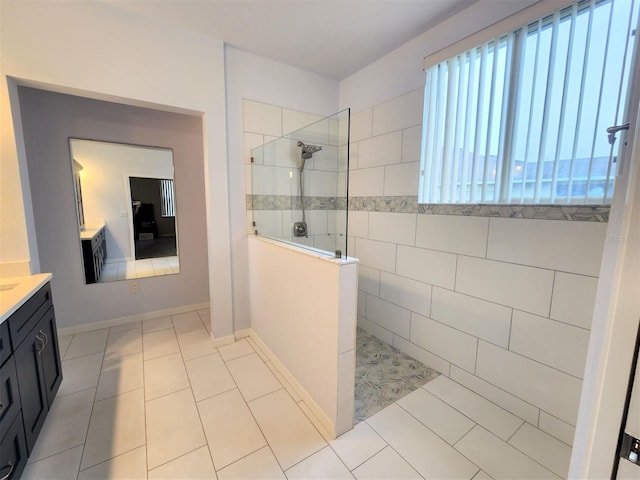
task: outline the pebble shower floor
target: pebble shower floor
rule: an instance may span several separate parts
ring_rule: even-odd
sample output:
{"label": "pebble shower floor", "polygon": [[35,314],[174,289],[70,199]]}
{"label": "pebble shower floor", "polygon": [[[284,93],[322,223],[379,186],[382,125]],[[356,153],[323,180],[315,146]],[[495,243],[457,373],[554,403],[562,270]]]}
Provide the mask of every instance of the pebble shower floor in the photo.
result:
{"label": "pebble shower floor", "polygon": [[440,373],[376,338],[358,327],[356,338],[356,376],[354,420],[355,424],[369,417],[432,380],[438,377]]}

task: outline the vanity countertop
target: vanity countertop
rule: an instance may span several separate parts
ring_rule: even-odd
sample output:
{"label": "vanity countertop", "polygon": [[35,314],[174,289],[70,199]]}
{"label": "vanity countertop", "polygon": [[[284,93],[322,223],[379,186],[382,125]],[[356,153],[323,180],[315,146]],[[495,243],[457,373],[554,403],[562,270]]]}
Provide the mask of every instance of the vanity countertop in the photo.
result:
{"label": "vanity countertop", "polygon": [[17,277],[0,278],[0,324],[5,322],[7,318],[19,308],[36,292],[52,278],[51,272],[33,275]]}
{"label": "vanity countertop", "polygon": [[86,226],[83,230],[80,231],[80,236],[82,240],[88,240],[94,237],[105,225],[105,223],[101,223],[99,224],[94,224]]}

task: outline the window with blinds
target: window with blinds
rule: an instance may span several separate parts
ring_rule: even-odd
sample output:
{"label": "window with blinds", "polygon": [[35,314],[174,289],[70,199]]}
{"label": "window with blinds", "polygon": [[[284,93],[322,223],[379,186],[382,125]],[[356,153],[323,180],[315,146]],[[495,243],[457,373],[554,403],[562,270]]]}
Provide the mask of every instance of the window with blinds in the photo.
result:
{"label": "window with blinds", "polygon": [[420,203],[578,204],[608,204],[612,200],[619,142],[609,143],[606,128],[623,122],[637,23],[640,0],[581,1],[426,69],[419,198]]}
{"label": "window with blinds", "polygon": [[161,217],[175,217],[175,206],[174,195],[173,180],[169,179],[160,179],[161,203]]}

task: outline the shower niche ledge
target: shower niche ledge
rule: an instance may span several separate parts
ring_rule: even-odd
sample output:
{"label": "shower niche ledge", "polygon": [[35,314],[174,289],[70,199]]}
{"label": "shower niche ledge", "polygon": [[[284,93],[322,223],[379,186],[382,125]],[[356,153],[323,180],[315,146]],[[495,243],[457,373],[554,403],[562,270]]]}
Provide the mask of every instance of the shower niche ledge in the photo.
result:
{"label": "shower niche ledge", "polygon": [[355,360],[355,341],[357,317],[357,286],[358,260],[350,257],[334,258],[321,251],[315,251],[257,236],[249,236],[248,243],[251,328],[249,332],[319,420],[326,436],[334,438],[353,428]]}

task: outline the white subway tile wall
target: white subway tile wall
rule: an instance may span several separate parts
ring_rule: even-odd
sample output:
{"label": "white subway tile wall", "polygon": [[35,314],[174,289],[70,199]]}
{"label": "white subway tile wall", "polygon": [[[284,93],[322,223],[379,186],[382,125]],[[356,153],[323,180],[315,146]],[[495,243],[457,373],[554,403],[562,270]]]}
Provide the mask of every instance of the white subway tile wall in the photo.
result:
{"label": "white subway tile wall", "polygon": [[590,329],[591,325],[598,279],[594,277],[570,274],[562,272],[556,272],[551,309],[551,318],[557,320],[584,328]]}
{"label": "white subway tile wall", "polygon": [[[320,121],[323,117],[305,112],[296,111],[288,109],[282,109],[282,124],[283,134],[294,131],[316,122]],[[313,129],[318,136],[324,136],[325,142],[328,134],[327,125],[325,124],[316,129]]]}
{"label": "white subway tile wall", "polygon": [[[243,161],[245,165],[245,193],[249,195],[264,196],[263,200],[256,200],[261,206],[247,215],[247,232],[271,236],[332,252],[338,248],[344,250],[340,245],[346,228],[346,215],[344,210],[330,210],[331,205],[321,205],[314,209],[307,209],[308,237],[293,237],[294,223],[302,220],[302,210],[286,210],[291,202],[295,204],[300,193],[300,173],[301,162],[298,141],[318,145],[323,148],[305,161],[304,178],[304,196],[333,198],[346,196],[347,186],[346,174],[348,145],[346,134],[342,131],[338,120],[329,120],[320,116],[245,99],[243,104],[244,120],[244,134]],[[290,139],[280,137],[304,127],[304,131],[298,132]]]}
{"label": "white subway tile wall", "polygon": [[396,272],[396,245],[391,243],[365,239],[363,238],[356,238],[355,249],[355,254],[360,260],[362,265],[388,272]]}
{"label": "white subway tile wall", "polygon": [[[361,260],[357,325],[563,442],[572,445],[602,251],[606,223],[573,221],[361,211],[349,211],[349,233],[353,247],[352,254]],[[350,197],[417,195],[423,90],[419,89],[351,116]],[[522,431],[513,442],[529,442],[528,431]],[[487,473],[496,467],[487,464]]]}
{"label": "white subway tile wall", "polygon": [[[380,277],[380,289],[379,293],[380,297],[386,300],[424,316],[429,316],[431,309],[431,294],[432,286],[427,284],[389,273],[381,272]],[[361,265],[360,268],[368,268]],[[363,270],[360,270],[361,275]]]}
{"label": "white subway tile wall", "polygon": [[420,124],[419,125],[402,130],[402,163],[419,163],[421,154],[421,141],[422,129]]}
{"label": "white subway tile wall", "polygon": [[504,305],[545,316],[549,314],[554,276],[554,271],[510,263],[489,260],[459,255],[458,260],[456,283],[456,291]]}
{"label": "white subway tile wall", "polygon": [[367,310],[369,319],[378,325],[406,339],[410,338],[410,319],[411,315],[410,311],[374,296],[367,294]]}
{"label": "white subway tile wall", "polygon": [[419,174],[419,162],[412,162],[385,166],[384,170],[385,174],[384,183],[384,196],[391,196],[418,195],[418,183],[415,181]]}
{"label": "white subway tile wall", "polygon": [[385,133],[397,131],[422,124],[423,102],[423,89],[418,89],[373,107],[372,135],[380,135]]}
{"label": "white subway tile wall", "polygon": [[375,240],[400,244],[411,245],[415,245],[416,215],[412,214],[373,212],[369,212],[369,238]]}
{"label": "white subway tile wall", "polygon": [[[456,255],[437,251],[399,245],[397,255],[397,268],[395,273],[412,279],[453,290],[455,281],[456,267]],[[356,256],[359,255],[357,246]]]}
{"label": "white subway tile wall", "polygon": [[489,218],[440,215],[420,215],[417,222],[416,241],[416,246],[423,248],[479,257],[484,257],[486,253]]}
{"label": "white subway tile wall", "polygon": [[275,106],[259,102],[245,100],[243,105],[244,125],[245,132],[259,133],[275,137],[279,137],[283,135],[282,114],[282,108]]}
{"label": "white subway tile wall", "polygon": [[360,157],[359,168],[375,167],[380,166],[400,163],[401,159],[402,145],[402,131],[397,131],[391,133],[369,138],[365,140],[361,140],[359,146],[359,151]]}
{"label": "white subway tile wall", "polygon": [[[572,444],[606,224],[593,222],[361,211],[349,211],[348,253],[359,258],[358,326],[556,438],[568,445]],[[417,196],[418,185],[423,90],[417,90],[351,115],[349,155],[349,197]],[[279,117],[271,106],[245,100],[245,162],[249,162],[250,148],[303,124],[314,117],[280,108]],[[274,175],[272,182],[285,192],[298,187]],[[534,441],[524,429],[512,441],[523,443]],[[317,157],[315,174],[323,175],[322,159]],[[498,473],[495,466],[487,464],[485,471]],[[289,218],[275,228],[287,229]],[[521,462],[516,454],[512,461]],[[329,217],[329,233],[333,233]]]}
{"label": "white subway tile wall", "polygon": [[411,313],[411,331],[410,340],[414,343],[459,366],[470,372],[475,371],[478,339],[470,335],[415,313]]}
{"label": "white subway tile wall", "polygon": [[510,350],[540,362],[571,374],[579,378],[583,378],[586,354],[589,340],[589,330],[577,327],[523,312],[514,309],[513,315]]}
{"label": "white subway tile wall", "polygon": [[538,220],[534,222],[514,222],[509,219],[491,218],[490,222],[488,258],[519,264],[535,266],[572,273],[595,276],[599,275],[603,247],[607,224],[599,222],[585,222],[546,220]]}
{"label": "white subway tile wall", "polygon": [[[384,193],[385,167],[374,167],[376,168],[353,169],[350,171],[349,178],[349,197],[382,196]],[[357,160],[359,164],[360,155],[358,152]]]}
{"label": "white subway tile wall", "polygon": [[358,288],[361,292],[366,293],[380,297],[380,279],[381,271],[376,269],[364,266],[359,266],[358,284]]}
{"label": "white subway tile wall", "polygon": [[356,142],[362,139],[370,138],[372,135],[372,116],[373,110],[371,108],[355,113],[352,112],[350,122],[350,138],[352,142]]}
{"label": "white subway tile wall", "polygon": [[434,286],[433,291],[431,318],[504,348],[508,348],[511,325],[512,310],[507,307]]}

